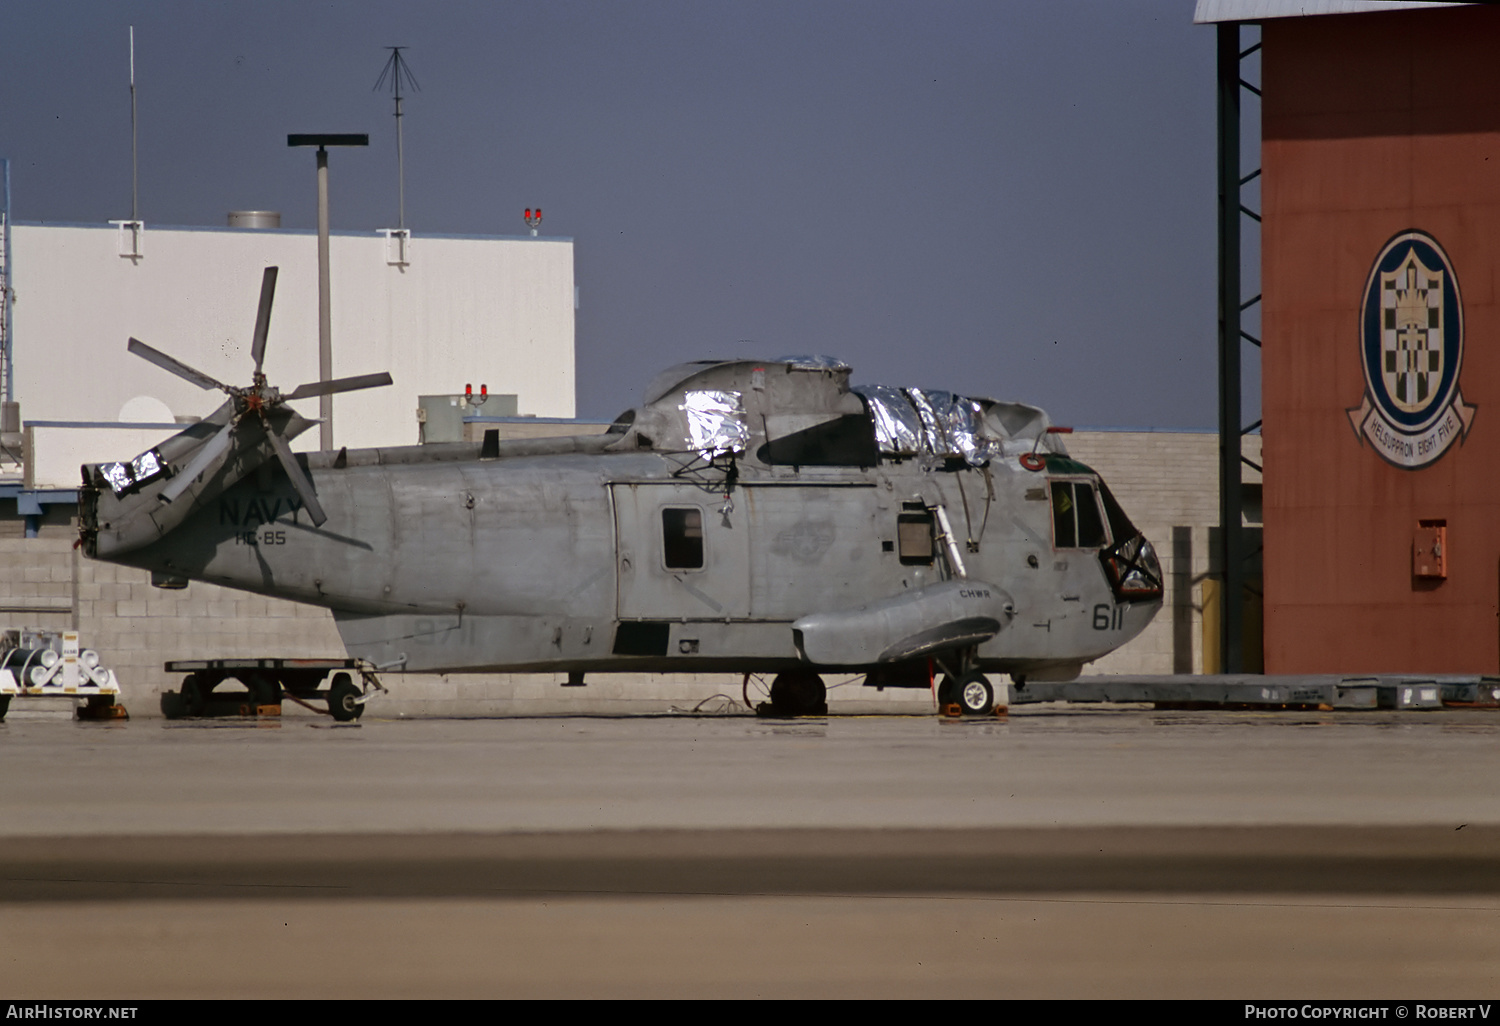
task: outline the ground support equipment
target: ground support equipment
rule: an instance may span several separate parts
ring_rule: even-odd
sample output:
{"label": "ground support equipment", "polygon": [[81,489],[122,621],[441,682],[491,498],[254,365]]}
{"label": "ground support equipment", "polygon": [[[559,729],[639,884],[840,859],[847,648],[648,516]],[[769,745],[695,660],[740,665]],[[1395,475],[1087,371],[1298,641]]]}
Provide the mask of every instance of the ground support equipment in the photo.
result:
{"label": "ground support equipment", "polygon": [[108,720],[129,718],[125,707],[116,701],[121,690],[114,672],[101,664],[96,651],[80,648],[77,631],[51,631],[34,628],[4,631],[0,638],[0,720],[4,720],[13,697],[82,698],[75,711],[79,719]]}
{"label": "ground support equipment", "polygon": [[[161,711],[166,718],[242,716],[280,716],[283,699],[288,698],[315,712],[325,712],[342,723],[360,718],[369,699],[386,691],[377,678],[373,664],[357,659],[254,658],[168,661],[164,666],[168,673],[185,673],[180,690],[161,694]],[[227,682],[238,682],[245,690],[218,689]],[[323,708],[308,703],[319,702]]]}

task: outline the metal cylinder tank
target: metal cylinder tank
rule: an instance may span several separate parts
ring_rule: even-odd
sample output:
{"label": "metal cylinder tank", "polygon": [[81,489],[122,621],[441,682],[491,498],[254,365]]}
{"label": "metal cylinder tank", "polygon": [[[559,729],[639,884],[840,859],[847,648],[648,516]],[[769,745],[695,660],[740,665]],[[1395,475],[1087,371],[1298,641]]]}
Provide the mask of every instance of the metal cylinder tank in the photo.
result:
{"label": "metal cylinder tank", "polygon": [[281,228],[281,213],[276,211],[246,210],[244,211],[229,211],[228,216],[228,226],[232,228],[265,229]]}

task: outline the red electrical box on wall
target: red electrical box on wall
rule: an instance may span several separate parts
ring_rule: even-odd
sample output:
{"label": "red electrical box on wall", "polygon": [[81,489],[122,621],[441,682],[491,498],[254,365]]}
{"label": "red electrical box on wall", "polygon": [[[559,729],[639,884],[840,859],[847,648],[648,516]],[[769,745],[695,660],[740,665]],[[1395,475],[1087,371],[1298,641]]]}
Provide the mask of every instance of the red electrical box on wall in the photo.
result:
{"label": "red electrical box on wall", "polygon": [[1421,579],[1447,579],[1447,545],[1445,520],[1420,520],[1413,541],[1412,553],[1413,563],[1413,577]]}

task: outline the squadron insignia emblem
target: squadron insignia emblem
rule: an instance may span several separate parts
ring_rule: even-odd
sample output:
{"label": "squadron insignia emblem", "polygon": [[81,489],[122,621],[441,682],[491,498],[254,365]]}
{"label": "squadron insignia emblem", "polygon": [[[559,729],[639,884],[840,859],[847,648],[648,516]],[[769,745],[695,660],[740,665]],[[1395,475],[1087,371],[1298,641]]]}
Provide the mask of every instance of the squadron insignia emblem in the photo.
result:
{"label": "squadron insignia emblem", "polygon": [[1450,261],[1436,240],[1424,232],[1413,230],[1400,233],[1385,245],[1370,271],[1360,312],[1360,350],[1366,386],[1361,406],[1347,410],[1352,427],[1362,443],[1367,438],[1379,455],[1396,466],[1415,470],[1436,461],[1456,439],[1466,438],[1477,407],[1463,403],[1458,381],[1463,357],[1463,311],[1457,280]]}

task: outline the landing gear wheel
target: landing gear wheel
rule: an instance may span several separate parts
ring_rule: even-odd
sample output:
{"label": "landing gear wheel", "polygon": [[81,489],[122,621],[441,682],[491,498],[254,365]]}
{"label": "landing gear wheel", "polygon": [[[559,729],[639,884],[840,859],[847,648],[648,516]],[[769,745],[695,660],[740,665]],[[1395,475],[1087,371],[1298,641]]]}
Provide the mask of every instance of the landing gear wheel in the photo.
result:
{"label": "landing gear wheel", "polygon": [[962,708],[964,715],[971,716],[987,716],[992,714],[994,707],[994,693],[991,685],[982,673],[975,671],[966,675],[958,684],[958,703]]}
{"label": "landing gear wheel", "polygon": [[361,696],[360,689],[354,684],[350,675],[345,672],[334,675],[328,696],[328,710],[335,720],[342,722],[352,721],[362,716],[365,706],[357,701]]}
{"label": "landing gear wheel", "polygon": [[3,721],[8,711],[11,698],[10,694],[0,695],[0,721]]}
{"label": "landing gear wheel", "polygon": [[[940,712],[946,715],[987,716],[994,712],[994,690],[985,676],[976,670],[959,677],[949,674],[945,675],[938,685],[937,697]],[[958,713],[950,712],[956,706]]]}
{"label": "landing gear wheel", "polygon": [[764,707],[769,715],[794,716],[827,715],[826,688],[819,674],[804,670],[794,670],[777,674],[770,687],[770,702]]}

